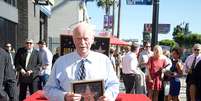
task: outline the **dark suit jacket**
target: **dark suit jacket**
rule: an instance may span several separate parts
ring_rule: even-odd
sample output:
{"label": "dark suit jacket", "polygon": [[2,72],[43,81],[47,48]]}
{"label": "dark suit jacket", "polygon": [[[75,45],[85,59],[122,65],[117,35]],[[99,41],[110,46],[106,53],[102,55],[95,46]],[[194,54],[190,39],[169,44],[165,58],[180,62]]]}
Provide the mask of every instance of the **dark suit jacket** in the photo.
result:
{"label": "dark suit jacket", "polygon": [[0,101],[8,101],[8,96],[10,100],[11,101],[18,101],[17,84],[16,80],[15,71],[13,69],[10,59],[9,54],[6,52],[1,48],[0,49]]}
{"label": "dark suit jacket", "polygon": [[195,69],[193,69],[193,73],[191,74],[193,74],[193,78],[195,81],[194,80],[196,87],[199,98],[200,100],[201,98],[201,59],[196,65]]}
{"label": "dark suit jacket", "polygon": [[31,83],[34,79],[38,77],[40,69],[42,63],[41,59],[39,55],[39,52],[35,49],[33,49],[33,50],[30,57],[29,62],[27,66],[27,68],[25,68],[26,62],[27,50],[24,46],[23,48],[19,48],[15,56],[14,62],[15,60],[15,66],[17,70],[18,71],[20,72],[21,70],[22,68],[26,71],[32,70],[34,72],[29,76],[28,77],[26,76],[21,75],[21,73],[20,73],[19,78],[19,82],[26,82]]}

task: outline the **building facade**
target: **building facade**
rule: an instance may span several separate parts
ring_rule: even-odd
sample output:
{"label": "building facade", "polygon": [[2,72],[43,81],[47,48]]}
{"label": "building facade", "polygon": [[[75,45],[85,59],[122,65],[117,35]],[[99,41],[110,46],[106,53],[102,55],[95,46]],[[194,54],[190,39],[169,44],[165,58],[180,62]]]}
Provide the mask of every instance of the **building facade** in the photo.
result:
{"label": "building facade", "polygon": [[86,9],[83,8],[84,4],[84,3],[80,2],[83,0],[55,0],[55,3],[51,10],[51,15],[48,19],[48,31],[49,47],[51,50],[55,50],[57,48],[55,47],[60,47],[60,35],[70,34],[68,33],[73,29],[74,25],[75,25],[80,22],[85,20],[89,18],[86,15],[86,13],[84,13]]}
{"label": "building facade", "polygon": [[55,48],[60,46],[60,35],[63,34],[68,34],[68,31],[72,29],[73,25],[77,24],[79,22],[87,19],[85,6],[82,0],[49,0],[49,3],[46,5],[40,5],[32,1],[38,1],[36,0],[0,0],[0,37],[0,47],[1,45],[2,47],[5,42],[11,42],[15,49],[19,49],[18,48],[23,46],[26,39],[30,38],[34,40],[34,43],[36,43],[40,40],[46,40],[50,49],[54,51]]}
{"label": "building facade", "polygon": [[6,42],[10,42],[15,48],[16,44],[17,36],[18,18],[18,13],[17,4],[17,0],[0,0],[0,13],[1,11],[0,16],[0,46],[3,47],[3,44]]}

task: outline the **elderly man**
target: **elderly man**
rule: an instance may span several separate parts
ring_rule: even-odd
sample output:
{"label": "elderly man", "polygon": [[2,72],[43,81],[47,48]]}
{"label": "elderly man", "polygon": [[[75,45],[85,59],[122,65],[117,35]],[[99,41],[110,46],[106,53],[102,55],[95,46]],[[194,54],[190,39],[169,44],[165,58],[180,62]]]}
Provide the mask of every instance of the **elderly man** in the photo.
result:
{"label": "elderly man", "polygon": [[190,55],[190,57],[189,55],[185,61],[184,67],[185,71],[187,74],[186,82],[187,86],[186,90],[187,94],[186,92],[187,96],[187,101],[195,101],[196,99],[196,92],[195,81],[196,81],[194,77],[193,76],[195,72],[194,73],[195,69],[195,68],[197,64],[201,59],[201,44],[194,44],[193,48],[192,49],[193,54]]}
{"label": "elderly man", "polygon": [[[80,101],[82,96],[81,94],[72,93],[71,84],[73,81],[78,80],[92,80],[103,79],[104,81],[104,95],[99,97],[97,100],[100,101],[114,101],[119,91],[119,81],[116,75],[111,62],[109,58],[106,56],[100,53],[95,52],[90,50],[91,46],[94,41],[94,32],[91,25],[84,22],[82,22],[77,25],[73,31],[73,40],[76,48],[75,52],[70,53],[60,57],[55,63],[52,71],[48,81],[46,84],[44,89],[46,97],[51,101]],[[82,72],[79,71],[82,70]]]}

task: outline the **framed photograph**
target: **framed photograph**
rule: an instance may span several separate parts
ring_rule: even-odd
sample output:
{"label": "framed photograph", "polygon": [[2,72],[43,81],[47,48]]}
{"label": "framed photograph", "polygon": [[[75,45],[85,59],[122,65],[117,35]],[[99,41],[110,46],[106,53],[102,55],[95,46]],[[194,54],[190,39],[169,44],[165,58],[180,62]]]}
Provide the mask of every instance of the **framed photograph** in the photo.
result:
{"label": "framed photograph", "polygon": [[80,81],[76,81],[72,83],[73,92],[76,93],[81,94],[82,96],[82,97],[81,101],[97,101],[100,96],[103,96],[104,90],[104,85],[103,80],[89,80],[91,81],[87,80],[87,81],[84,80]]}

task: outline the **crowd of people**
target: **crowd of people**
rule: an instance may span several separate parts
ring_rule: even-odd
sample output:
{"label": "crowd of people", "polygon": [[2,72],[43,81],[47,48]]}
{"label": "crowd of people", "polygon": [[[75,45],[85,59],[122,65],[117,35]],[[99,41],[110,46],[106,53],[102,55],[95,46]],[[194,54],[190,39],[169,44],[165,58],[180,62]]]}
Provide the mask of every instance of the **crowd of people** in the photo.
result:
{"label": "crowd of people", "polygon": [[[151,43],[149,42],[144,42],[142,47],[136,44],[126,47],[126,49],[121,52],[124,52],[121,57],[122,71],[122,77],[124,85],[125,85],[126,93],[143,94],[149,97],[151,100],[156,101],[179,101],[179,97],[181,85],[180,77],[186,76],[186,97],[187,101],[200,101],[201,82],[200,77],[201,73],[200,70],[201,70],[200,66],[201,60],[200,62],[201,50],[201,44],[194,44],[192,48],[192,54],[187,57],[184,61],[182,61],[183,49],[179,48],[181,47],[176,47],[170,50],[164,49],[163,50],[161,46],[157,45],[153,47],[153,52],[151,49]],[[127,50],[126,52],[124,51]]]}
{"label": "crowd of people", "polygon": [[60,56],[58,48],[54,57],[52,53],[48,48],[46,42],[42,40],[37,43],[38,49],[34,49],[34,43],[32,39],[27,39],[24,46],[18,49],[15,54],[12,50],[12,46],[9,42],[4,44],[4,48],[0,48],[0,101],[23,101],[27,95],[27,90],[31,94],[39,90],[43,90],[46,97],[49,101],[79,101],[83,99],[82,94],[73,93],[71,86],[72,82],[83,80],[103,80],[104,84],[104,94],[99,96],[96,100],[99,101],[114,101],[119,92],[120,81],[123,80],[126,92],[126,93],[139,94],[143,94],[150,98],[153,101],[179,101],[179,97],[181,85],[180,79],[183,75],[187,75],[186,79],[187,89],[186,88],[187,101],[201,101],[201,91],[201,44],[195,44],[192,48],[192,54],[187,57],[185,61],[182,61],[181,58],[183,53],[181,48],[177,47],[170,50],[163,50],[161,46],[157,45],[153,46],[153,51],[152,51],[150,42],[144,42],[142,47],[135,43],[129,46],[127,46],[119,52],[112,48],[110,50],[110,55],[108,56],[91,50],[91,46],[94,41],[94,37],[95,33],[91,25],[85,22],[81,22],[74,27],[73,34],[73,41],[76,48],[74,52]]}
{"label": "crowd of people", "polygon": [[4,48],[1,49],[1,56],[0,58],[2,59],[1,68],[2,75],[1,78],[1,85],[0,100],[3,101],[22,101],[26,98],[27,94],[27,91],[29,91],[29,94],[33,94],[35,92],[39,90],[42,90],[49,77],[51,70],[52,66],[52,62],[53,56],[51,51],[47,48],[47,44],[46,42],[42,40],[37,43],[38,47],[38,49],[34,49],[34,44],[32,39],[27,39],[25,42],[24,47],[19,48],[16,52],[12,50],[12,47],[11,43],[7,42],[4,44]]}

